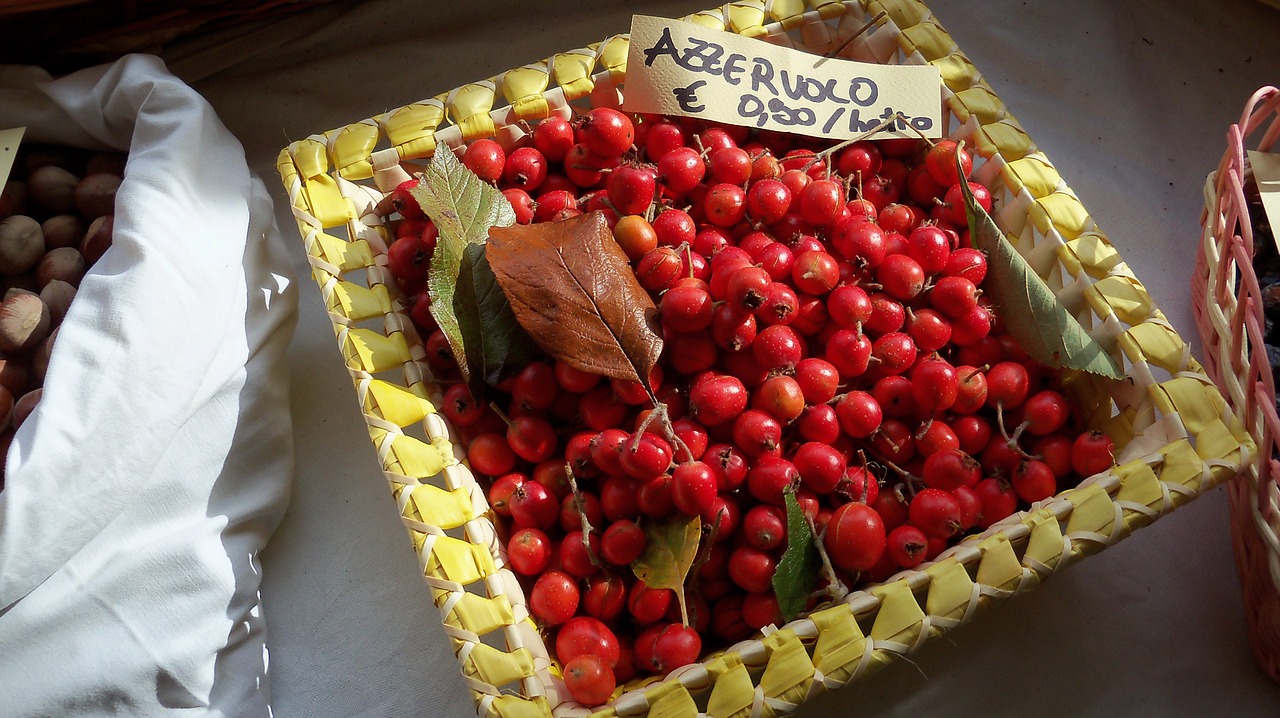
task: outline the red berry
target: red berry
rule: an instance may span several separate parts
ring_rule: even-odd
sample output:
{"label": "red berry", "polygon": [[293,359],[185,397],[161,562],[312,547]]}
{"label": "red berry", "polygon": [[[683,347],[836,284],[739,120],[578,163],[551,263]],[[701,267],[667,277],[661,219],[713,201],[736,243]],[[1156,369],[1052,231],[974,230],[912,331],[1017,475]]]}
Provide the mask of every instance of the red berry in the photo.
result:
{"label": "red berry", "polygon": [[903,524],[895,528],[888,533],[886,541],[886,550],[889,556],[899,568],[914,568],[925,560],[928,539],[920,529],[910,524]]}
{"label": "red berry", "polygon": [[1074,441],[1071,452],[1071,464],[1076,473],[1083,477],[1088,477],[1107,470],[1114,466],[1114,444],[1108,435],[1098,431],[1091,431],[1080,434]]}
{"label": "red berry", "polygon": [[507,545],[508,562],[516,573],[528,576],[539,575],[549,567],[552,557],[552,543],[545,533],[539,529],[530,527],[518,530],[511,537]]}
{"label": "red berry", "polygon": [[706,463],[699,461],[679,464],[673,473],[672,482],[672,496],[676,508],[686,515],[695,516],[702,516],[717,496],[718,488],[716,475]]}
{"label": "red berry", "polygon": [[856,390],[845,394],[836,405],[835,410],[842,430],[848,435],[856,439],[864,439],[876,432],[882,426],[883,414],[879,402],[867,392]]}
{"label": "red berry", "polygon": [[747,512],[743,519],[742,524],[745,540],[749,545],[762,551],[768,552],[783,546],[786,539],[786,512],[779,507],[768,505],[756,505]]}
{"label": "red berry", "polygon": [[935,488],[921,489],[912,499],[909,508],[909,521],[931,538],[949,538],[959,531],[961,527],[959,503],[950,492]]}
{"label": "red berry", "polygon": [[1011,479],[1011,484],[1018,497],[1024,502],[1033,503],[1047,499],[1053,496],[1057,492],[1056,478],[1050,468],[1044,463],[1038,460],[1025,460],[1014,470]]}
{"label": "red berry", "polygon": [[569,620],[577,610],[580,598],[580,594],[576,581],[565,572],[554,570],[542,574],[535,583],[529,594],[529,610],[542,626],[557,626]]}
{"label": "red berry", "polygon": [[878,562],[885,550],[886,544],[885,524],[877,511],[863,503],[846,503],[836,509],[828,522],[823,539],[826,550],[835,566],[846,571],[866,571]]}
{"label": "red berry", "polygon": [[981,505],[981,515],[976,525],[984,530],[999,521],[1013,514],[1017,508],[1018,497],[1007,480],[997,478],[984,478],[974,488],[974,492],[978,495]]}
{"label": "red berry", "polygon": [[601,553],[606,561],[615,565],[624,566],[630,565],[634,561],[642,554],[647,544],[647,537],[643,529],[633,521],[625,519],[612,522],[605,531],[601,540]]}
{"label": "red berry", "polygon": [[490,139],[482,138],[472,142],[467,146],[462,159],[463,164],[485,182],[497,182],[502,175],[506,157],[506,153],[498,143]]}
{"label": "red berry", "polygon": [[806,442],[797,449],[792,459],[793,463],[803,485],[818,494],[830,494],[845,476],[846,462],[842,454],[830,445],[814,442]]}
{"label": "red berry", "polygon": [[580,656],[587,655],[598,657],[609,667],[615,666],[620,658],[620,653],[618,640],[613,631],[597,618],[586,616],[576,616],[565,622],[557,631],[555,642],[556,658],[562,662],[569,662]]}
{"label": "red berry", "polygon": [[729,559],[729,575],[735,584],[750,593],[763,593],[772,589],[772,580],[777,564],[771,554],[751,546],[741,546],[734,550]]}
{"label": "red berry", "polygon": [[515,150],[507,156],[502,175],[502,180],[507,187],[519,188],[531,193],[538,189],[546,179],[548,171],[548,165],[544,156],[536,149],[532,147],[523,147]]}
{"label": "red berry", "polygon": [[629,116],[615,109],[604,107],[600,107],[590,110],[583,120],[579,129],[581,141],[595,154],[602,157],[614,157],[622,154],[632,147],[635,136],[635,128]]}
{"label": "red berry", "polygon": [[599,656],[584,654],[566,662],[563,667],[564,684],[573,699],[584,706],[593,707],[602,705],[609,700],[617,686],[617,681],[613,672]]}

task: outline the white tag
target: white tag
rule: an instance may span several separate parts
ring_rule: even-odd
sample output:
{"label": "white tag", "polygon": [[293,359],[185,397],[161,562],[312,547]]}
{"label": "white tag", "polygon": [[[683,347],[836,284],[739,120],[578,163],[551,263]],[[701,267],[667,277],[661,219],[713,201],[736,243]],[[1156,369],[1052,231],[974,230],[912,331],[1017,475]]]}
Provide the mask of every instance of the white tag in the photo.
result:
{"label": "white tag", "polygon": [[1254,178],[1259,190],[1264,210],[1269,224],[1272,229],[1273,239],[1276,243],[1277,251],[1280,252],[1280,194],[1280,154],[1266,153],[1251,150],[1247,152]]}
{"label": "white tag", "polygon": [[25,131],[25,126],[19,128],[0,130],[0,190],[7,183],[16,157],[17,151]]}
{"label": "white tag", "polygon": [[623,109],[631,112],[691,116],[724,123],[833,139],[851,139],[879,129],[872,137],[942,137],[942,100],[940,71],[932,65],[884,65],[832,59],[677,20],[636,15],[632,19]]}

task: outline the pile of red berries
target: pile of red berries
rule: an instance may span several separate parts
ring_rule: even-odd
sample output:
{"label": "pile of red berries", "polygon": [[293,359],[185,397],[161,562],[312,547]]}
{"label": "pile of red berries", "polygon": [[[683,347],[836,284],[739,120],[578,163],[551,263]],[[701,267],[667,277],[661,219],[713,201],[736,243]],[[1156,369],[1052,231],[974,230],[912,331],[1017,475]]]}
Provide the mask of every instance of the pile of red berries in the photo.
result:
{"label": "pile of red berries", "polygon": [[[791,494],[811,521],[833,568],[818,583],[856,587],[930,560],[968,531],[984,528],[1113,464],[1110,438],[1081,428],[1054,370],[1032,360],[1009,337],[982,292],[988,259],[969,245],[962,181],[987,210],[992,202],[989,190],[968,178],[973,158],[957,142],[904,139],[835,143],[681,118],[639,116],[599,107],[575,119],[544,119],[516,149],[481,138],[462,153],[463,165],[504,192],[521,223],[552,222],[586,212],[604,212],[639,281],[659,308],[664,354],[649,379],[669,420],[652,421],[654,408],[642,384],[588,374],[553,358],[528,364],[481,405],[457,378],[455,357],[430,314],[424,276],[438,234],[403,185],[394,192],[401,217],[389,256],[441,384],[448,386],[441,409],[456,431],[501,523],[509,567],[525,579],[529,609],[547,633],[570,693],[587,706],[606,702],[617,684],[642,674],[663,674],[698,659],[711,643],[726,645],[783,620],[771,581],[788,538],[784,497]],[[648,587],[628,568],[646,548],[646,526],[680,515],[702,519],[705,544],[687,584],[690,626],[684,625],[672,589]]]}

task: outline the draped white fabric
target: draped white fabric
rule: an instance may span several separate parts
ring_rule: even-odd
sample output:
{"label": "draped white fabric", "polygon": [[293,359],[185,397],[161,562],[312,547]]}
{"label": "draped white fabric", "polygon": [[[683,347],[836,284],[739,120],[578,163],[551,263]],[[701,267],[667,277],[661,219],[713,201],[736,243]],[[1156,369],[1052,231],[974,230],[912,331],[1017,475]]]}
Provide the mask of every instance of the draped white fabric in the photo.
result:
{"label": "draped white fabric", "polygon": [[294,470],[286,352],[296,320],[297,288],[265,185],[250,172],[240,142],[222,125],[213,108],[154,57],[137,55],[52,81],[31,67],[0,67],[0,127],[27,126],[26,141],[130,151],[125,179],[118,192],[114,245],[84,279],[62,326],[48,370],[42,402],[17,434],[10,451],[0,511],[0,713],[7,715],[149,715],[206,710],[209,715],[268,715],[265,632],[259,594],[261,572],[257,556],[283,515]]}

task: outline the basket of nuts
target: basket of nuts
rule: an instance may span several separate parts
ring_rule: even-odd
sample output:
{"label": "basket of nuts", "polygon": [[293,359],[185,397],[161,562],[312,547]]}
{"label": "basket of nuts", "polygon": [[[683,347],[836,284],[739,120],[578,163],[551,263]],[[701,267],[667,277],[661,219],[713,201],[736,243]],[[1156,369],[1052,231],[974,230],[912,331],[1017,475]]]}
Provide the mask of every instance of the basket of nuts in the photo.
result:
{"label": "basket of nuts", "polygon": [[1280,256],[1272,223],[1280,214],[1273,207],[1269,216],[1264,190],[1277,197],[1277,177],[1272,177],[1269,191],[1264,167],[1253,164],[1271,157],[1280,135],[1280,89],[1264,86],[1249,99],[1239,122],[1227,130],[1227,149],[1218,168],[1207,176],[1201,238],[1193,278],[1193,311],[1205,349],[1205,366],[1233,408],[1243,417],[1260,450],[1229,485],[1232,539],[1243,592],[1250,643],[1257,662],[1272,679],[1280,681],[1280,516],[1279,462],[1276,453],[1280,432],[1275,385],[1280,356],[1273,324],[1280,306],[1276,292],[1280,287]]}
{"label": "basket of nuts", "polygon": [[115,195],[123,174],[125,154],[117,152],[92,152],[56,145],[24,145],[18,150],[15,166],[0,195],[0,271],[6,292],[0,306],[0,412],[4,417],[0,446],[6,452],[15,431],[40,401],[44,377],[60,325],[89,266],[96,262],[111,244]]}
{"label": "basket of nuts", "polygon": [[[721,716],[790,713],[811,696],[858,680],[1234,476],[1253,454],[1249,433],[1082,204],[923,3],[907,1],[774,3],[752,0],[696,13],[684,23],[832,58],[887,65],[932,65],[940,75],[941,133],[925,137],[891,109],[843,140],[764,128],[769,118],[813,124],[786,102],[762,102],[747,125],[627,110],[629,35],[620,35],[290,144],[277,165],[376,450],[480,715]],[[763,63],[727,53],[717,56],[721,75],[737,67],[754,92],[831,91],[835,85],[770,83]],[[650,47],[649,62],[708,63],[669,44]]]}

